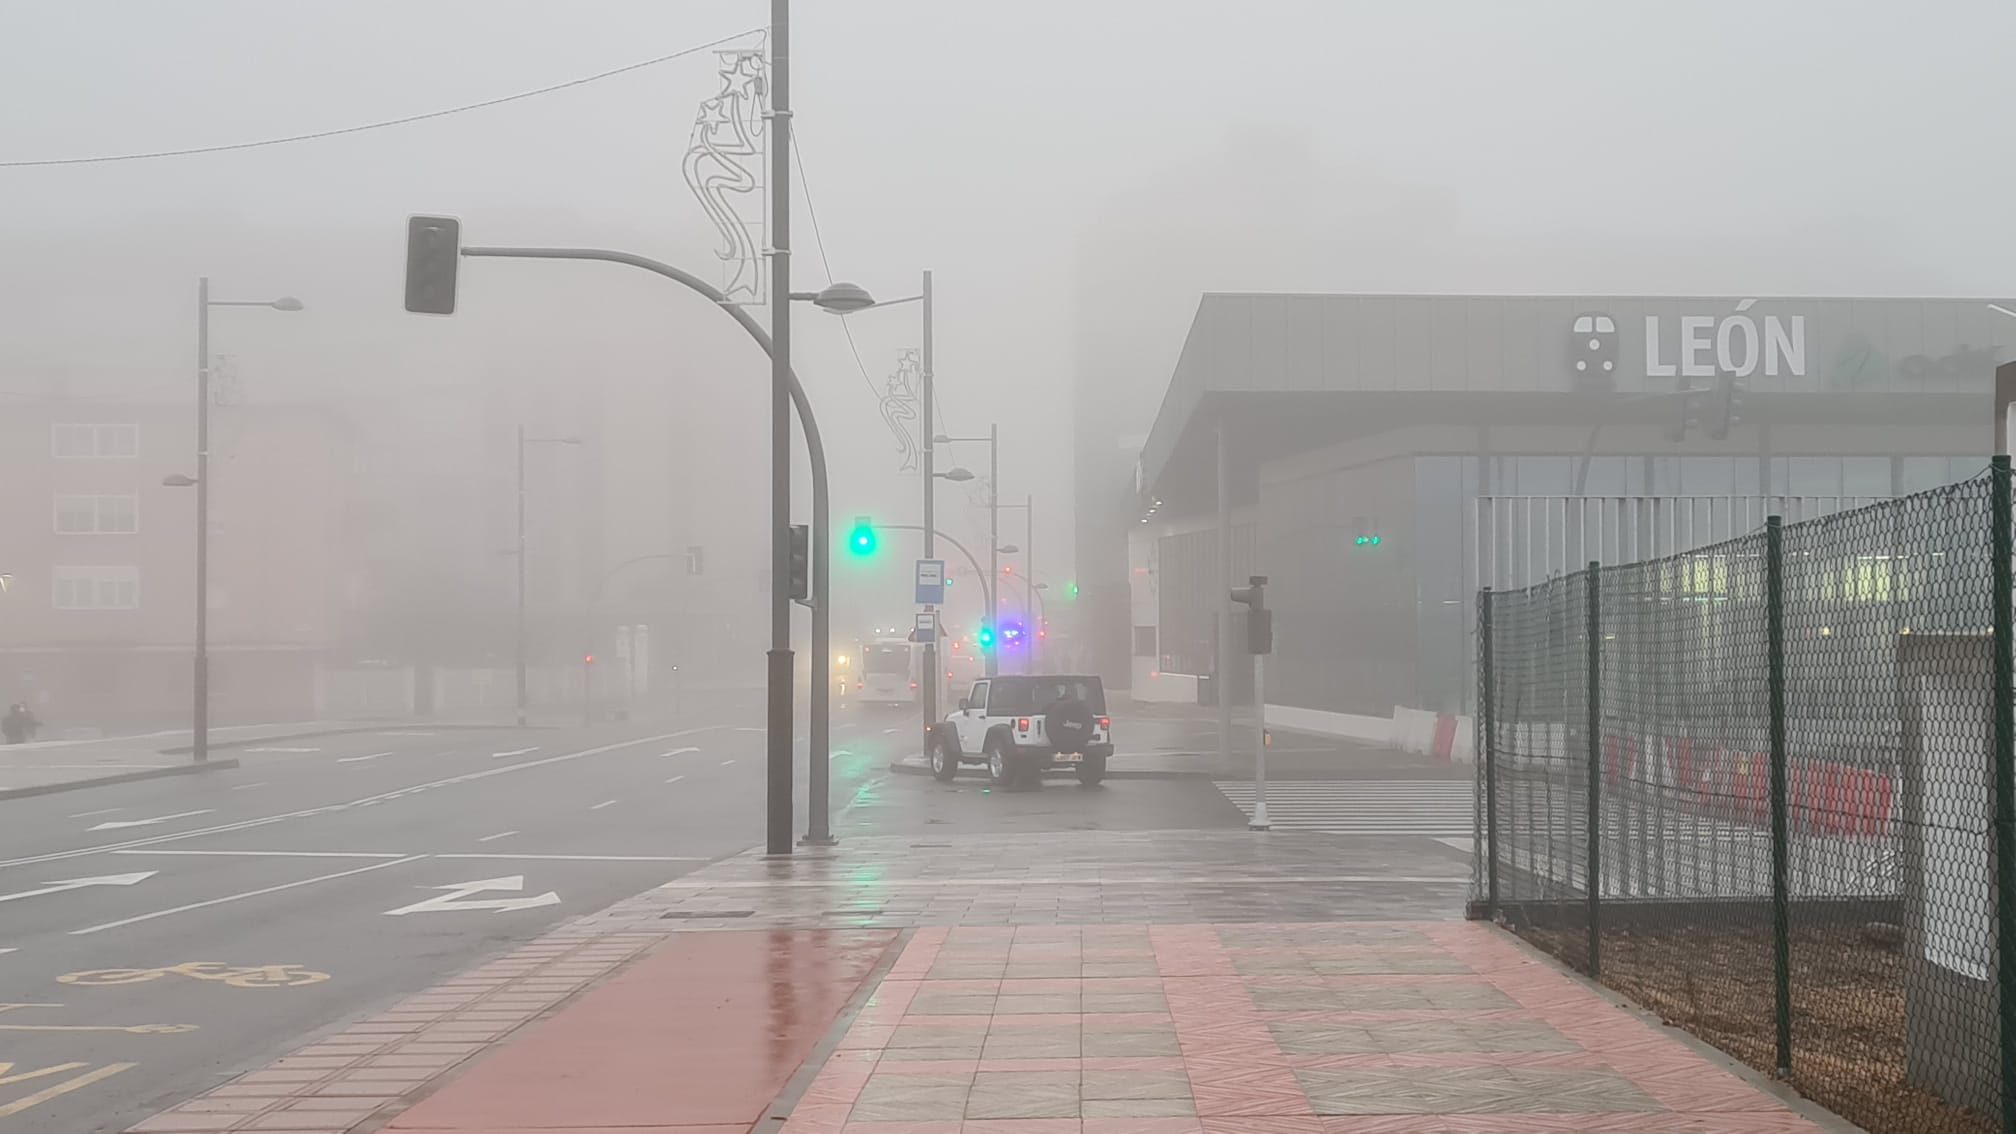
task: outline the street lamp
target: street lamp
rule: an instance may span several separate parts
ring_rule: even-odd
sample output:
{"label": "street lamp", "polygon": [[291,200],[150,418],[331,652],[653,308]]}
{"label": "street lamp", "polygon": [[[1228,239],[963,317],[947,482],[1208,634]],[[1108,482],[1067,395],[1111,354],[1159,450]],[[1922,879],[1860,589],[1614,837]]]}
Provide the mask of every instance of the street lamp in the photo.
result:
{"label": "street lamp", "polygon": [[[953,437],[942,434],[931,434],[931,440],[937,444],[970,443],[987,442],[990,451],[989,498],[990,524],[990,571],[993,576],[999,574],[999,518],[998,425],[990,425],[990,433],[985,437]],[[998,605],[995,601],[999,587],[991,587],[986,622],[991,626],[998,622]],[[986,675],[992,677],[998,674],[998,653],[991,650],[986,657]],[[925,528],[931,527],[928,512]],[[926,429],[930,425],[927,406]],[[926,448],[927,458],[931,450],[927,444]]]}
{"label": "street lamp", "polygon": [[[515,659],[516,679],[516,720],[519,727],[527,725],[528,682],[527,675],[526,612],[527,551],[526,534],[526,447],[531,444],[580,445],[579,437],[527,437],[524,426],[517,427],[516,452],[516,637]],[[585,705],[589,694],[584,686],[583,696]]]}
{"label": "street lamp", "polygon": [[197,362],[197,428],[195,476],[176,475],[164,478],[163,486],[196,488],[195,654],[193,663],[192,754],[194,762],[208,761],[209,670],[207,613],[208,601],[209,422],[211,397],[210,386],[209,318],[212,307],[260,307],[289,312],[303,311],[302,301],[289,295],[262,301],[238,300],[214,300],[210,298],[208,277],[198,278]]}

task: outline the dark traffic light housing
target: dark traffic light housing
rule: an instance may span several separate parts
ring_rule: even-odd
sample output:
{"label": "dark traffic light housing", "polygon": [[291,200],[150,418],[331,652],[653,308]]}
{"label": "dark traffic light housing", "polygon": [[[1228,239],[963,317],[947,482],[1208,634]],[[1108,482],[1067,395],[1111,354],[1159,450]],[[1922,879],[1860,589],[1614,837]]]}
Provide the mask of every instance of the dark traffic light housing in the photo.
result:
{"label": "dark traffic light housing", "polygon": [[1264,590],[1269,577],[1256,575],[1249,577],[1249,586],[1231,590],[1231,599],[1248,607],[1244,617],[1246,626],[1246,652],[1253,655],[1271,654],[1273,641],[1272,626],[1272,611],[1266,608]]}
{"label": "dark traffic light housing", "polygon": [[405,284],[405,310],[412,313],[451,315],[455,312],[460,253],[458,218],[414,215],[409,220]]}
{"label": "dark traffic light housing", "polygon": [[810,599],[810,543],[808,525],[790,525],[789,532],[789,596],[792,601],[805,602]]}

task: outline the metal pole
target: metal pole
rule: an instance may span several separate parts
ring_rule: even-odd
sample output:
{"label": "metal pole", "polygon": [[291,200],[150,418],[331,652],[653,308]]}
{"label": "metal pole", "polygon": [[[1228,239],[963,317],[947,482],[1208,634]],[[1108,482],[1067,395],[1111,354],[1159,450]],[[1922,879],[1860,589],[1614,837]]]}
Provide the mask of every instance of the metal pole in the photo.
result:
{"label": "metal pole", "polygon": [[1772,913],[1773,917],[1776,1072],[1780,1079],[1790,1079],[1792,1055],[1789,929],[1789,852],[1784,644],[1782,516],[1771,515],[1766,522],[1767,677],[1770,757],[1769,777],[1772,837]]}
{"label": "metal pole", "polygon": [[[817,475],[812,482],[813,514],[810,537],[814,542],[812,553],[811,655],[808,734],[808,831],[802,845],[830,846],[836,843],[830,831],[830,731],[831,667],[830,626],[830,562],[831,538],[826,478]],[[808,445],[823,466],[823,453],[816,430],[807,424]]]}
{"label": "metal pole", "polygon": [[1229,449],[1225,426],[1221,422],[1216,429],[1217,479],[1217,553],[1218,581],[1215,626],[1217,643],[1213,683],[1216,700],[1219,739],[1218,754],[1221,767],[1230,767],[1232,747],[1232,709],[1229,682],[1233,664],[1233,649],[1231,640],[1232,588]]}
{"label": "metal pole", "polygon": [[986,673],[990,678],[997,675],[999,652],[1003,644],[999,622],[998,586],[999,582],[999,522],[998,424],[990,425],[989,442],[990,450],[989,499],[990,525],[990,569],[988,593],[988,625],[994,629],[995,647],[987,652]]}
{"label": "metal pole", "polygon": [[517,430],[516,502],[516,719],[518,726],[523,727],[527,724],[528,691],[526,625],[526,584],[527,580],[525,430],[521,424]]}
{"label": "metal pole", "polygon": [[1256,712],[1254,735],[1256,749],[1255,772],[1255,806],[1248,830],[1267,831],[1271,827],[1267,807],[1267,776],[1266,771],[1267,741],[1264,711],[1264,672],[1266,655],[1254,654],[1253,659],[1253,676]]}
{"label": "metal pole", "polygon": [[1038,650],[1044,621],[1038,616],[1038,604],[1040,600],[1036,590],[1037,582],[1034,570],[1033,549],[1033,494],[1025,495],[1025,539],[1023,547],[1025,562],[1025,585],[1031,600],[1030,616],[1035,622],[1028,639],[1028,652],[1025,663],[1026,672],[1033,674],[1038,672]]}
{"label": "metal pole", "polygon": [[208,313],[210,308],[208,277],[200,277],[198,290],[196,490],[195,611],[195,653],[193,665],[192,751],[195,763],[208,760],[209,668],[207,635],[208,517],[210,491],[209,449],[210,381]]}
{"label": "metal pole", "polygon": [[[935,465],[933,302],[933,279],[931,270],[924,270],[922,280],[922,334],[920,388],[922,431],[923,559],[935,559],[934,525]],[[924,644],[923,665],[928,679],[922,683],[923,704],[922,725],[919,735],[920,747],[928,758],[930,729],[939,716],[938,700],[941,678],[935,632],[932,640]],[[926,612],[935,614],[935,606],[926,605]]]}
{"label": "metal pole", "polygon": [[789,72],[789,0],[771,0],[771,183],[772,297],[771,514],[772,548],[771,638],[768,659],[766,852],[774,856],[791,854],[793,711],[794,669],[790,630],[789,564],[791,473],[790,448],[790,179],[791,123]]}
{"label": "metal pole", "polygon": [[1495,700],[1496,684],[1493,633],[1493,590],[1487,585],[1480,592],[1479,642],[1480,700],[1477,717],[1481,745],[1485,798],[1485,852],[1487,895],[1487,915],[1494,920],[1498,917],[1500,898],[1498,859],[1498,825],[1496,791],[1496,765]]}
{"label": "metal pole", "polygon": [[1601,778],[1601,714],[1600,681],[1601,665],[1600,562],[1589,561],[1586,574],[1586,730],[1585,741],[1587,813],[1587,931],[1588,975],[1600,978],[1600,896],[1602,887],[1600,782]]}
{"label": "metal pole", "polygon": [[2006,1134],[2016,1130],[2016,672],[2012,672],[2012,650],[2016,650],[2016,625],[2012,625],[2012,545],[2011,457],[2006,452],[1994,455],[1991,470],[1991,547],[1993,679],[1993,765],[1996,878],[1996,937],[2000,1065],[2000,1128]]}

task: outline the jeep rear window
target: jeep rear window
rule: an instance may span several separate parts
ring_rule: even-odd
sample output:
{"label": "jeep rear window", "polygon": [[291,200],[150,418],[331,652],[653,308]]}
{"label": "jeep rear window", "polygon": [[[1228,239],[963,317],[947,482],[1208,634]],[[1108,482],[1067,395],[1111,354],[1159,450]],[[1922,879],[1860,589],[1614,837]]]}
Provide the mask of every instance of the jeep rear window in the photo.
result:
{"label": "jeep rear window", "polygon": [[997,679],[990,693],[988,711],[990,715],[1011,715],[1040,713],[1058,700],[1073,699],[1083,702],[1092,713],[1103,715],[1106,711],[1102,682],[1092,678],[1037,678]]}

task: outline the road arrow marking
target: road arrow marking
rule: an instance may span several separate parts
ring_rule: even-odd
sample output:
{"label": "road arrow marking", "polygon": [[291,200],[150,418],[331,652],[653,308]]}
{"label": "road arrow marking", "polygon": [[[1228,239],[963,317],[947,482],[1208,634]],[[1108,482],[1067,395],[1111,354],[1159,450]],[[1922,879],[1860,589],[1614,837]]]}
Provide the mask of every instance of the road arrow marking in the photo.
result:
{"label": "road arrow marking", "polygon": [[40,889],[0,895],[0,902],[4,902],[93,886],[131,886],[155,875],[158,871],[145,871],[126,874],[101,876],[47,883]]}
{"label": "road arrow marking", "polygon": [[140,820],[114,821],[105,821],[86,829],[90,831],[111,830],[160,824],[178,819],[198,816],[212,813],[215,809],[199,810]]}
{"label": "road arrow marking", "polygon": [[480,880],[434,887],[449,892],[403,907],[385,912],[389,917],[418,912],[443,912],[485,910],[503,912],[521,910],[559,904],[562,898],[555,892],[549,891],[533,897],[468,900],[471,895],[491,891],[518,892],[524,890],[524,877],[520,875]]}

